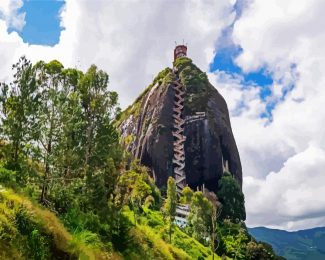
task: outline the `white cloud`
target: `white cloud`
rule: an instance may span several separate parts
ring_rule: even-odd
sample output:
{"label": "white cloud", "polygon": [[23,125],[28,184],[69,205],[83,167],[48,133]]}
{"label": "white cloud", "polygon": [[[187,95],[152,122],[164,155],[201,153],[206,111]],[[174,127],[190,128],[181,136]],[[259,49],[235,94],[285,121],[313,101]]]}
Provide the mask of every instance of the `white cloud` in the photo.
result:
{"label": "white cloud", "polygon": [[[279,102],[273,112],[273,121],[265,125],[262,119],[249,117],[244,114],[232,117],[233,129],[239,147],[244,173],[244,188],[248,217],[248,224],[253,226],[264,225],[289,229],[307,228],[318,225],[324,225],[325,215],[325,181],[324,177],[325,149],[325,134],[322,123],[325,122],[325,111],[322,107],[325,99],[325,74],[325,55],[324,51],[325,41],[325,33],[323,29],[325,18],[322,12],[325,6],[324,1],[319,0],[307,1],[281,0],[263,1],[256,0],[251,2],[234,25],[233,38],[236,44],[240,45],[243,51],[236,60],[237,64],[246,72],[257,70],[262,67],[266,67],[273,75],[272,97]],[[293,90],[287,94],[284,100],[280,100],[283,91],[288,89],[290,85],[294,85]]]}
{"label": "white cloud", "polygon": [[25,13],[23,12],[18,12],[18,11],[23,5],[23,0],[2,0],[0,3],[0,19],[2,19],[6,21],[6,23],[7,27],[21,31],[23,28],[25,24]]}
{"label": "white cloud", "polygon": [[[182,42],[183,38],[189,47],[188,54],[203,69],[207,70],[209,64],[212,60],[216,42],[223,28],[233,22],[235,15],[230,0],[214,1],[118,1],[96,1],[96,5],[89,1],[66,0],[66,5],[61,14],[62,19],[61,24],[65,29],[61,34],[59,43],[53,47],[23,44],[18,37],[10,49],[0,49],[0,55],[10,56],[0,68],[0,77],[8,74],[8,64],[13,63],[19,55],[24,54],[34,61],[41,59],[45,60],[56,59],[61,61],[67,66],[77,66],[84,70],[94,63],[109,73],[111,82],[110,86],[119,93],[121,105],[126,108],[145,87],[150,84],[154,76],[164,67],[172,65],[174,41]],[[2,34],[7,38],[12,36],[8,35],[5,28],[0,28]]]}
{"label": "white cloud", "polygon": [[315,225],[324,225],[325,214],[324,191],[325,176],[323,170],[325,166],[325,154],[324,149],[310,145],[306,150],[293,156],[286,161],[283,168],[278,173],[272,172],[263,180],[259,180],[252,177],[246,177],[244,180],[244,191],[248,199],[255,201],[245,204],[250,215],[249,221],[255,225],[266,225],[277,228],[296,229],[312,227]]}

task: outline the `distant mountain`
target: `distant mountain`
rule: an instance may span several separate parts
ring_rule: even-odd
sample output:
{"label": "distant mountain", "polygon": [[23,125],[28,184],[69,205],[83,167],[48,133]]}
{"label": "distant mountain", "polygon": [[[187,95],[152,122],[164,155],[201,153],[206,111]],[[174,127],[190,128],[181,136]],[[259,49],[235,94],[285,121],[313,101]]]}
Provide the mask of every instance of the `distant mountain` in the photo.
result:
{"label": "distant mountain", "polygon": [[290,260],[300,259],[309,260],[325,260],[325,227],[321,227],[293,232],[283,231],[285,230],[270,229],[263,227],[257,227],[255,228],[248,228],[249,233],[259,241],[264,241],[272,245],[273,249],[277,254],[286,258]]}

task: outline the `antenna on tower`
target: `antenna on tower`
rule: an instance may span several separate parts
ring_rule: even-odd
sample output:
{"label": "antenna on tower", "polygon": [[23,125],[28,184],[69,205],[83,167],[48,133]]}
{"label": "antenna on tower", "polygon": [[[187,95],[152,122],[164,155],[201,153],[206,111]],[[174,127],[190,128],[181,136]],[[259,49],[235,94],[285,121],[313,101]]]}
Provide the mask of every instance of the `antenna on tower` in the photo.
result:
{"label": "antenna on tower", "polygon": [[183,46],[184,44],[184,38],[183,40]]}
{"label": "antenna on tower", "polygon": [[177,46],[177,42],[175,40],[175,46]]}

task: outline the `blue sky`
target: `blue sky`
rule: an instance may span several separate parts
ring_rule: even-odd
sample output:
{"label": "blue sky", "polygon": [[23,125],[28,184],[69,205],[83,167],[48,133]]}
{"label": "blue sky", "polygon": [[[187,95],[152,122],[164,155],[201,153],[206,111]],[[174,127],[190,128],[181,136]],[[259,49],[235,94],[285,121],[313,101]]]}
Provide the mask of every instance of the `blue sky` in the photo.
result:
{"label": "blue sky", "polygon": [[241,84],[242,88],[249,86],[255,86],[259,88],[259,92],[261,100],[266,103],[266,110],[259,116],[262,118],[268,118],[271,122],[272,118],[272,110],[275,108],[276,104],[274,101],[268,101],[267,98],[272,95],[271,87],[273,83],[272,75],[269,73],[265,67],[261,68],[257,71],[246,73],[236,64],[235,60],[241,53],[243,51],[241,47],[233,43],[232,38],[233,26],[236,21],[241,17],[243,9],[245,5],[245,0],[238,0],[233,8],[236,12],[236,16],[235,20],[233,24],[223,30],[221,38],[218,44],[217,52],[212,63],[210,65],[210,72],[223,71],[229,74],[233,75],[237,75],[241,80]]}
{"label": "blue sky", "polygon": [[266,98],[272,95],[271,87],[273,83],[272,75],[264,68],[259,69],[258,71],[249,73],[245,73],[240,67],[236,65],[235,60],[236,58],[242,51],[240,47],[230,44],[231,45],[220,48],[216,54],[213,62],[210,66],[210,71],[223,71],[227,73],[232,75],[236,74],[242,79],[240,83],[244,89],[247,86],[252,85],[258,87],[261,100],[266,103],[266,111],[260,115],[263,118],[267,118],[272,121],[272,110],[275,108],[276,104],[275,102],[269,102]]}
{"label": "blue sky", "polygon": [[[25,19],[26,23],[24,27],[21,32],[17,31],[24,41],[25,43],[43,45],[52,46],[59,42],[60,31],[61,31],[60,25],[59,14],[60,10],[64,4],[64,1],[52,0],[24,0],[24,6],[18,11],[22,13],[25,12],[26,14]],[[11,28],[7,28],[9,32],[16,29]]]}

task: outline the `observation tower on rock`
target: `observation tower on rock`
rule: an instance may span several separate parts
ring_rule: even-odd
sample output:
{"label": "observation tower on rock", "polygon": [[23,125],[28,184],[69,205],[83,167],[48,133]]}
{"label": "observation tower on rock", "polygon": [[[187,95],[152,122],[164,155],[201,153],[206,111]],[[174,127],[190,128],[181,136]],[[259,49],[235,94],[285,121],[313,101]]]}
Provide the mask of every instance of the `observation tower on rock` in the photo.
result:
{"label": "observation tower on rock", "polygon": [[174,62],[177,58],[182,57],[186,57],[187,55],[187,46],[183,45],[177,45],[174,50]]}

